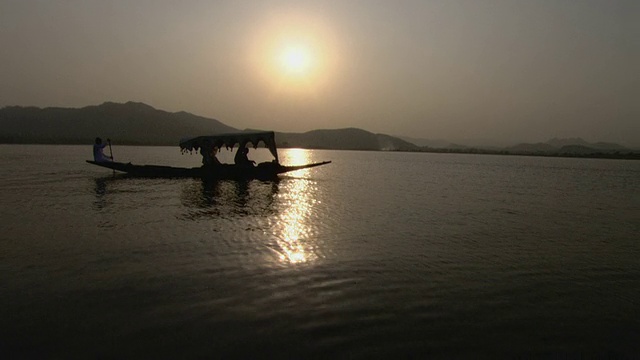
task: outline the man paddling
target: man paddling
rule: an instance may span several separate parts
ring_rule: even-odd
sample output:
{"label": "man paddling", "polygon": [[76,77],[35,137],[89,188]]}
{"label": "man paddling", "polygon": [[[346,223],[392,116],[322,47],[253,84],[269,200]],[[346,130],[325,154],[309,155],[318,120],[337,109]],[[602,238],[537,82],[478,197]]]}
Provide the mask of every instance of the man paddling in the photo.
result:
{"label": "man paddling", "polygon": [[[108,162],[112,161],[113,158],[110,156],[106,156],[103,152],[103,151],[107,144],[103,144],[101,138],[97,137],[93,146],[93,151],[94,161],[97,162]],[[110,139],[107,139],[107,143],[110,143]]]}

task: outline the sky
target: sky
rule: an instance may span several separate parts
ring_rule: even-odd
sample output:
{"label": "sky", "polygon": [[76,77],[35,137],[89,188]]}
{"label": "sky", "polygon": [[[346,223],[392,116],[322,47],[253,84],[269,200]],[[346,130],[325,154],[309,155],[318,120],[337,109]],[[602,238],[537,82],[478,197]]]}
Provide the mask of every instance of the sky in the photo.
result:
{"label": "sky", "polygon": [[131,0],[0,0],[0,106],[80,107],[108,102],[138,101],[166,111],[185,111],[219,120],[233,127],[298,132],[320,129],[356,127],[376,133],[432,139],[487,141],[506,144],[544,141],[554,138],[581,137],[589,141],[606,141],[639,147],[640,139],[640,0],[325,0],[203,1]]}

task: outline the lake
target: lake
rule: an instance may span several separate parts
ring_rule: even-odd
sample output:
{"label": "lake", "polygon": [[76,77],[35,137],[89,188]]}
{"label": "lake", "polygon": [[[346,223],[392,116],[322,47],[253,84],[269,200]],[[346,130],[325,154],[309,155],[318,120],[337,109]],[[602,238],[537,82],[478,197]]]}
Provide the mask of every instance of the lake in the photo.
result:
{"label": "lake", "polygon": [[[197,179],[136,179],[113,175],[111,171],[85,163],[91,156],[91,146],[0,145],[0,354],[5,358],[127,358],[131,357],[286,358],[382,358],[403,357],[468,358],[578,356],[640,357],[640,161],[450,154],[332,151],[279,149],[281,163],[292,165],[332,159],[333,164],[291,173],[274,182],[248,181],[203,182]],[[199,166],[200,156],[180,153],[178,147],[113,146],[115,160],[143,164]],[[267,150],[259,149],[248,154],[255,160],[269,160]],[[223,162],[233,157],[222,153]]]}

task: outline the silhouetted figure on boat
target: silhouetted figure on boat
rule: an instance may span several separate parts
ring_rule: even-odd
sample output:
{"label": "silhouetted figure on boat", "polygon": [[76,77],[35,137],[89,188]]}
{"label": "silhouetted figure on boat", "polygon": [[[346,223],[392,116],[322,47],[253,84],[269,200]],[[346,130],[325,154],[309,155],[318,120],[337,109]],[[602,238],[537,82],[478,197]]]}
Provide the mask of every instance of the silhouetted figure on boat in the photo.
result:
{"label": "silhouetted figure on boat", "polygon": [[214,147],[211,152],[211,164],[215,166],[220,165],[221,165],[221,163],[217,157],[216,154],[217,156],[218,151],[219,151],[217,147]]}
{"label": "silhouetted figure on boat", "polygon": [[216,147],[212,146],[210,142],[205,142],[202,146],[200,150],[201,154],[203,158],[202,160],[203,166],[212,166],[221,165],[220,161],[216,158],[217,151]]}
{"label": "silhouetted figure on boat", "polygon": [[[104,149],[107,145],[108,144],[103,143],[101,138],[100,137],[96,137],[95,142],[93,146],[93,151],[94,161],[97,162],[108,162],[112,161],[112,157],[108,156],[103,153]],[[107,143],[110,143],[110,139],[107,139]]]}
{"label": "silhouetted figure on boat", "polygon": [[255,162],[256,161],[250,160],[248,158],[249,149],[244,145],[243,145],[238,148],[238,149],[235,156],[234,157],[234,162],[236,165],[247,166],[254,166]]}

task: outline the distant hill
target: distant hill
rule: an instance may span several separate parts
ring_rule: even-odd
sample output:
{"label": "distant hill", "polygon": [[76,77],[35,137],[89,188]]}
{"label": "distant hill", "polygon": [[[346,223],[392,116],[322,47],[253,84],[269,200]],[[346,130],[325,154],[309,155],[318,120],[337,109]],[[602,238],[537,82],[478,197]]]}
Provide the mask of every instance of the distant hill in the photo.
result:
{"label": "distant hill", "polygon": [[579,138],[564,138],[560,139],[558,138],[554,138],[546,142],[545,144],[549,145],[554,148],[558,149],[564,146],[574,145],[587,146],[589,145],[589,143],[583,139],[578,137]]}
{"label": "distant hill", "polygon": [[382,134],[376,134],[360,129],[350,128],[345,129],[323,130],[316,130],[303,133],[277,133],[278,145],[284,147],[303,147],[319,149],[358,150],[419,150],[418,146],[398,138]]}
{"label": "distant hill", "polygon": [[[633,159],[640,160],[640,150],[636,150],[630,149],[618,144],[601,142],[590,143],[580,138],[575,138],[561,139],[555,138],[546,142],[532,143],[523,143],[512,146],[468,146],[450,143],[444,147],[428,146],[420,146],[417,151],[435,153],[453,153],[478,154],[543,156],[560,157],[606,158],[613,159]],[[428,143],[428,140],[418,141],[421,144]]]}
{"label": "distant hill", "polygon": [[402,136],[398,136],[398,138],[416,145],[420,147],[441,148],[447,148],[453,145],[450,141],[438,139],[434,140],[429,139],[417,138]]}
{"label": "distant hill", "polygon": [[397,136],[404,140],[417,145],[423,148],[444,149],[454,149],[461,150],[473,148],[480,149],[501,149],[514,144],[511,142],[499,141],[491,139],[477,138],[463,138],[454,140],[450,139],[429,139],[401,136]]}
{"label": "distant hill", "polygon": [[575,138],[559,139],[555,138],[543,143],[536,143],[532,144],[528,143],[524,143],[505,148],[506,151],[517,153],[548,153],[567,154],[582,155],[600,153],[612,153],[624,151],[629,151],[629,149],[618,144],[601,142],[594,143],[590,143],[580,138]]}
{"label": "distant hill", "polygon": [[514,152],[530,153],[539,152],[548,152],[557,150],[559,148],[554,146],[547,143],[523,143],[517,145],[505,148],[509,151]]}
{"label": "distant hill", "polygon": [[[11,106],[0,109],[0,143],[88,144],[93,142],[96,136],[113,139],[116,144],[147,145],[175,145],[184,137],[241,131],[215,119],[207,118],[184,112],[168,112],[156,109],[146,104],[134,102],[120,103],[106,102],[100,105],[80,108],[44,108]],[[524,143],[504,148],[474,147],[439,140],[435,141],[407,138],[403,139],[383,134],[375,134],[358,128],[344,128],[346,129],[316,130],[303,133],[277,133],[276,139],[279,147],[291,147],[348,150],[380,150],[515,154],[553,156],[618,156],[626,154],[634,158],[638,158],[638,151],[630,150],[618,144],[600,142],[590,143],[580,138],[552,139],[543,143]],[[406,140],[414,140],[417,144]]]}
{"label": "distant hill", "polygon": [[[92,143],[96,136],[112,139],[119,144],[148,145],[176,145],[181,138],[185,137],[241,131],[217,120],[203,117],[184,112],[172,113],[156,109],[146,104],[133,102],[121,103],[106,102],[100,105],[80,108],[45,108],[12,106],[0,109],[0,143],[40,143],[81,144]],[[303,133],[278,133],[276,138],[279,146],[308,148],[358,150],[418,150],[417,146],[392,136],[381,134],[374,134],[361,129],[350,128],[333,130],[316,130]]]}
{"label": "distant hill", "polygon": [[123,104],[107,102],[100,105],[84,107],[79,109],[67,108],[7,107],[0,109],[0,142],[14,143],[91,143],[96,136],[115,139],[121,144],[140,144],[173,145],[182,137],[213,133],[232,132],[238,130],[213,119],[205,118],[185,112],[172,113],[156,109],[143,103],[129,102]]}
{"label": "distant hill", "polygon": [[603,142],[590,143],[586,141],[581,138],[577,138],[559,139],[555,138],[548,141],[547,144],[551,145],[557,148],[561,148],[565,146],[575,146],[575,145],[588,147],[590,148],[602,150],[627,150],[629,149],[619,144]]}

